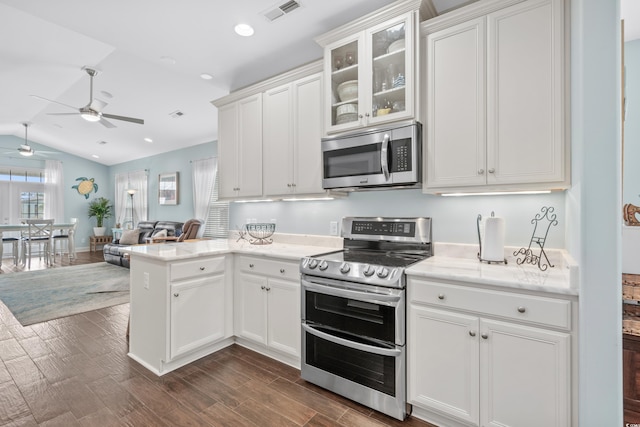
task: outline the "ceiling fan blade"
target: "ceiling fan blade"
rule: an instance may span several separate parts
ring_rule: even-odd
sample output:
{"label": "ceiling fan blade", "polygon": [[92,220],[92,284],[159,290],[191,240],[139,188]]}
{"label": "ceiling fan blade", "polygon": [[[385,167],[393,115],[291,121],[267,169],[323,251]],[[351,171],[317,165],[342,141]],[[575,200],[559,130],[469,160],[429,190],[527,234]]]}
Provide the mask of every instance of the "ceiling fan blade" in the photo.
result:
{"label": "ceiling fan blade", "polygon": [[36,98],[49,102],[58,104],[75,110],[78,110],[78,108],[73,106],[68,105],[54,100],[49,99],[36,95],[29,95],[32,97]]}
{"label": "ceiling fan blade", "polygon": [[99,122],[104,126],[107,128],[116,128],[116,126],[110,122],[105,119],[104,118],[104,114],[103,116]]}
{"label": "ceiling fan blade", "polygon": [[126,121],[139,124],[144,124],[144,120],[142,119],[133,118],[129,117],[115,115],[102,113],[102,117],[104,117],[117,120]]}
{"label": "ceiling fan blade", "polygon": [[90,108],[97,111],[102,111],[108,104],[108,103],[99,99],[95,98],[96,99],[93,99],[89,105]]}
{"label": "ceiling fan blade", "polygon": [[47,113],[47,115],[80,115],[80,113]]}

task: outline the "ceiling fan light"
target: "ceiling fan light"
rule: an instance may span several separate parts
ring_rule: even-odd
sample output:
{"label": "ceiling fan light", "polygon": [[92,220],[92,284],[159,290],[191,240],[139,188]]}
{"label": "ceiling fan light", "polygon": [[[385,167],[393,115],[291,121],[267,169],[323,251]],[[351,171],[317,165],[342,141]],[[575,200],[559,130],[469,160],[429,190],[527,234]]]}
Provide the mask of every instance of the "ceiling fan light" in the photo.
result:
{"label": "ceiling fan light", "polygon": [[34,153],[34,151],[32,150],[20,150],[20,154],[23,156],[28,157],[33,155]]}
{"label": "ceiling fan light", "polygon": [[92,122],[96,122],[100,120],[100,116],[99,115],[92,112],[82,112],[81,115],[82,118],[87,121]]}

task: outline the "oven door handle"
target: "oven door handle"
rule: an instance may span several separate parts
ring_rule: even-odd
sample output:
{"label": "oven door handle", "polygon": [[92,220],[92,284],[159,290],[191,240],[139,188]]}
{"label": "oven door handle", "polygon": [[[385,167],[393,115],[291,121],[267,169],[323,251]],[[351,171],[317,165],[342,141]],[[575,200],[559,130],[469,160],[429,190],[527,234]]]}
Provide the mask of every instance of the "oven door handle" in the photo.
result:
{"label": "oven door handle", "polygon": [[313,283],[303,279],[302,284],[304,288],[319,293],[326,294],[338,297],[355,299],[366,302],[387,304],[394,306],[400,302],[401,297],[397,295],[388,295],[376,293],[369,293],[345,289],[339,288]]}
{"label": "oven door handle", "polygon": [[308,333],[330,342],[347,347],[358,350],[383,356],[399,357],[403,352],[399,349],[387,349],[371,345],[363,344],[338,337],[318,330],[304,323],[302,325],[303,330]]}
{"label": "oven door handle", "polygon": [[389,181],[390,173],[389,169],[388,152],[390,138],[389,134],[385,133],[382,144],[381,149],[381,165],[384,176],[386,181]]}

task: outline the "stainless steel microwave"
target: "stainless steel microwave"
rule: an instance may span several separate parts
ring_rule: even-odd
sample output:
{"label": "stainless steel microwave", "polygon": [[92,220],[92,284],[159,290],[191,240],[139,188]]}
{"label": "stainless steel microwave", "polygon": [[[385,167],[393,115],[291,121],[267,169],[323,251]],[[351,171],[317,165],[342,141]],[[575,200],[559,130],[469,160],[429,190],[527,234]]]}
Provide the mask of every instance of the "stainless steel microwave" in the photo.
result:
{"label": "stainless steel microwave", "polygon": [[417,187],[421,180],[421,156],[422,138],[421,125],[418,121],[396,123],[388,127],[372,129],[355,133],[350,133],[322,139],[323,173],[323,188],[349,190],[368,189],[372,187]]}

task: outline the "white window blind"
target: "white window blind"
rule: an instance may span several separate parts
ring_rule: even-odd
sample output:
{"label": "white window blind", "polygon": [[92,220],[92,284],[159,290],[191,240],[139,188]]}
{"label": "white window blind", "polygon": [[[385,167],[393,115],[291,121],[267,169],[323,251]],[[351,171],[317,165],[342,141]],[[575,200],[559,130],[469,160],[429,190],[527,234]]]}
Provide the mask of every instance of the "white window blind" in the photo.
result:
{"label": "white window blind", "polygon": [[218,190],[219,186],[217,174],[216,175],[214,189],[212,192],[208,217],[203,237],[218,238],[228,238],[229,230],[229,203],[218,201]]}

